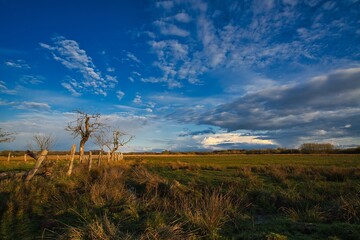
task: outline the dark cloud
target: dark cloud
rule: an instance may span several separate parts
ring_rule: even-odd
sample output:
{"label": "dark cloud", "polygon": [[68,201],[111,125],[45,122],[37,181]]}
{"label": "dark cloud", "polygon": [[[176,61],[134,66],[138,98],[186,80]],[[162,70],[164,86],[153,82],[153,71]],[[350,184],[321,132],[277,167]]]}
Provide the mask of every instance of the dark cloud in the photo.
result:
{"label": "dark cloud", "polygon": [[190,131],[187,129],[186,128],[185,133],[179,134],[180,137],[193,136],[203,135],[206,134],[213,134],[217,133],[212,129],[214,128],[207,128],[209,129],[198,131]]}
{"label": "dark cloud", "polygon": [[268,88],[254,93],[249,93],[230,103],[220,105],[213,109],[208,111],[195,113],[192,109],[188,109],[188,114],[183,114],[187,111],[181,111],[181,114],[175,113],[167,117],[174,117],[184,122],[192,122],[220,127],[229,131],[243,130],[258,131],[266,130],[268,139],[276,140],[280,144],[284,146],[294,146],[300,142],[313,140],[320,141],[343,138],[350,138],[360,136],[360,68],[352,68],[339,70],[326,75],[315,77],[303,83]]}
{"label": "dark cloud", "polygon": [[354,69],[339,70],[327,76],[322,76],[312,79],[306,83],[267,89],[254,93],[246,95],[231,103],[221,105],[214,109],[201,115],[198,119],[199,123],[213,125],[232,130],[246,129],[255,130],[272,130],[290,128],[297,126],[321,125],[329,127],[350,124],[355,124],[355,119],[359,119],[360,111],[360,68],[352,68]]}

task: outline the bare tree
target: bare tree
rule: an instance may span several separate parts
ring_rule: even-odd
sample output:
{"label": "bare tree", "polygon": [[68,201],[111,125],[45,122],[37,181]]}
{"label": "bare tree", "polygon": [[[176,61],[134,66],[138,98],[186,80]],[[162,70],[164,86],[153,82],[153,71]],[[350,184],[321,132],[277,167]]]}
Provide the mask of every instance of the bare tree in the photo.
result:
{"label": "bare tree", "polygon": [[301,154],[302,153],[329,153],[334,150],[334,145],[333,145],[330,143],[303,143],[300,147]]}
{"label": "bare tree", "polygon": [[102,145],[107,147],[109,151],[111,156],[111,160],[113,161],[115,156],[115,152],[121,147],[125,145],[131,141],[134,137],[125,133],[120,131],[119,129],[114,129],[116,130],[111,131],[111,136],[109,133],[107,136],[105,132],[104,132],[96,136],[97,141]]}
{"label": "bare tree", "polygon": [[14,133],[8,132],[4,130],[1,127],[0,130],[0,142],[11,142],[15,140],[15,138]]}
{"label": "bare tree", "polygon": [[75,121],[68,123],[67,127],[64,129],[70,132],[73,136],[75,138],[79,136],[81,137],[79,148],[80,156],[80,162],[82,161],[84,153],[84,148],[85,144],[89,139],[96,132],[100,132],[106,125],[100,121],[100,114],[88,114],[78,110],[76,111],[77,115],[77,119]]}
{"label": "bare tree", "polygon": [[49,135],[45,134],[36,134],[33,136],[33,140],[34,142],[40,150],[40,151],[44,150],[48,150],[55,146],[56,142],[55,136],[54,138],[50,133]]}

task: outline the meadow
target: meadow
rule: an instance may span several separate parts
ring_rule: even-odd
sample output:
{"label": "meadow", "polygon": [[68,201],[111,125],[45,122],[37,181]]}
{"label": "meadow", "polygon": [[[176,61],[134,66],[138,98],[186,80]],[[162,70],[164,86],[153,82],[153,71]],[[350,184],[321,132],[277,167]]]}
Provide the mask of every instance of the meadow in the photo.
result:
{"label": "meadow", "polygon": [[[63,156],[50,155],[44,163],[40,172],[27,184],[20,178],[0,179],[0,239],[195,239],[360,239],[360,156],[347,154],[339,155],[290,155],[125,155],[124,160],[107,163],[104,159],[102,165],[97,167],[96,156],[90,172],[86,162],[81,164],[77,161],[72,176],[66,176],[68,163]],[[0,157],[0,173],[26,171],[33,167],[34,161],[29,158],[26,163],[21,156],[12,158],[9,163],[6,157]]]}

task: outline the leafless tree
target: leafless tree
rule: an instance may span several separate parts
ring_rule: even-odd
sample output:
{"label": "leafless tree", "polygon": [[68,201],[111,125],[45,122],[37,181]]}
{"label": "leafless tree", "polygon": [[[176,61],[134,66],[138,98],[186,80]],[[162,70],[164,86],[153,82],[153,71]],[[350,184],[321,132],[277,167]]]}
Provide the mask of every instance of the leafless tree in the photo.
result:
{"label": "leafless tree", "polygon": [[114,129],[116,130],[111,131],[108,133],[104,132],[96,135],[96,139],[99,145],[100,144],[106,147],[109,151],[111,156],[111,160],[114,160],[115,154],[116,151],[121,147],[125,145],[131,141],[134,137],[125,133],[120,131],[119,129]]}
{"label": "leafless tree", "polygon": [[100,121],[100,114],[88,114],[78,110],[74,112],[78,113],[77,114],[77,117],[75,121],[68,123],[67,127],[64,129],[70,132],[73,136],[75,138],[79,136],[81,138],[79,147],[80,157],[80,161],[82,161],[84,153],[84,148],[85,144],[94,133],[99,132],[106,127],[106,125]]}
{"label": "leafless tree", "polygon": [[1,127],[0,129],[0,143],[3,142],[11,142],[15,140],[15,138],[14,133],[8,132],[4,130]]}
{"label": "leafless tree", "polygon": [[49,150],[53,147],[54,147],[56,143],[56,139],[50,133],[49,135],[45,134],[36,134],[33,136],[33,140],[34,142],[40,150],[40,151],[45,150]]}
{"label": "leafless tree", "polygon": [[300,147],[301,154],[302,153],[329,153],[334,150],[334,145],[333,145],[330,143],[303,143]]}

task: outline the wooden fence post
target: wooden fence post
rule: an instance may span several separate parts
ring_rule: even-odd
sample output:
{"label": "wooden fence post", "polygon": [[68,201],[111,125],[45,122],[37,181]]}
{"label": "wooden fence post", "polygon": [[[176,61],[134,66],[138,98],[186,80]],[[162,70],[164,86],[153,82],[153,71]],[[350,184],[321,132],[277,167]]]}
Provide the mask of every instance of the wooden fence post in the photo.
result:
{"label": "wooden fence post", "polygon": [[101,150],[98,157],[98,165],[97,163],[98,167],[100,167],[101,164],[102,152]]}
{"label": "wooden fence post", "polygon": [[76,144],[73,144],[71,151],[70,161],[69,165],[69,169],[68,169],[67,174],[69,177],[72,173],[73,167],[73,165],[75,154],[76,148]]}
{"label": "wooden fence post", "polygon": [[90,171],[91,171],[92,163],[92,153],[90,150],[89,155],[88,169]]}
{"label": "wooden fence post", "polygon": [[41,165],[41,164],[45,158],[48,152],[47,150],[43,150],[40,155],[40,156],[36,158],[36,162],[34,168],[28,172],[28,173],[25,179],[26,182],[30,181],[36,173]]}
{"label": "wooden fence post", "polygon": [[25,152],[24,157],[24,162],[27,162],[27,154]]}
{"label": "wooden fence post", "polygon": [[11,154],[11,152],[9,152],[7,161],[10,162]]}

